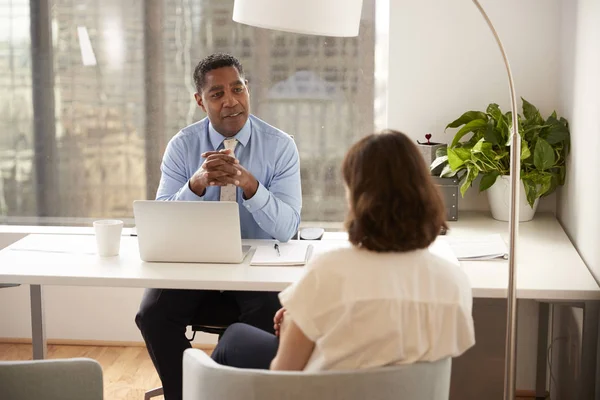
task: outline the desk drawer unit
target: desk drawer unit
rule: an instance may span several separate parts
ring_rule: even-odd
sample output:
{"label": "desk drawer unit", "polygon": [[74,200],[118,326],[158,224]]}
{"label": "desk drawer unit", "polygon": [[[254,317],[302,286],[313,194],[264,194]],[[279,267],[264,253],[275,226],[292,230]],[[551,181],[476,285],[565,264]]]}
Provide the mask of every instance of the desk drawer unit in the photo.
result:
{"label": "desk drawer unit", "polygon": [[458,218],[458,207],[459,187],[459,183],[458,178],[454,177],[450,178],[441,178],[436,176],[432,176],[433,181],[439,189],[442,195],[446,210],[446,219],[449,221],[456,221]]}

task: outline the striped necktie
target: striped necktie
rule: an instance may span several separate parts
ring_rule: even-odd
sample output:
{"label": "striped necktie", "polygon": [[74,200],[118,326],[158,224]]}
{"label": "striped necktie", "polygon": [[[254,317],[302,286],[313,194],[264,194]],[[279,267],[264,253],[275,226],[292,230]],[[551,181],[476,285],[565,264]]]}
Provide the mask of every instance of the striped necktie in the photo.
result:
{"label": "striped necktie", "polygon": [[[236,198],[237,188],[234,184],[229,184],[226,186],[222,186],[220,194],[220,201],[229,201],[236,202]],[[227,150],[232,150],[232,154],[235,158],[235,149],[238,142],[237,139],[224,139],[224,148]]]}

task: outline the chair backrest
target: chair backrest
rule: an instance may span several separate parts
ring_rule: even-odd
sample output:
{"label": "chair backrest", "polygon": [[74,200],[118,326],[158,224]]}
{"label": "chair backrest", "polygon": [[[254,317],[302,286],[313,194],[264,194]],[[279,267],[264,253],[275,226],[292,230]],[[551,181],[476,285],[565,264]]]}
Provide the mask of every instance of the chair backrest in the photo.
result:
{"label": "chair backrest", "polygon": [[202,399],[221,400],[239,399],[252,400],[317,400],[321,399],[334,400],[396,400],[400,399],[421,400],[448,400],[449,394],[451,367],[451,359],[447,358],[436,362],[350,371],[336,371],[317,373],[293,372],[279,372],[256,370],[248,370],[225,367],[217,364],[200,349],[185,350],[183,364],[183,400],[198,400]]}
{"label": "chair backrest", "polygon": [[28,361],[0,361],[0,398],[4,399],[19,400],[42,399],[47,400],[103,400],[103,380],[101,367],[96,360],[84,358],[75,358],[71,359],[63,359]]}

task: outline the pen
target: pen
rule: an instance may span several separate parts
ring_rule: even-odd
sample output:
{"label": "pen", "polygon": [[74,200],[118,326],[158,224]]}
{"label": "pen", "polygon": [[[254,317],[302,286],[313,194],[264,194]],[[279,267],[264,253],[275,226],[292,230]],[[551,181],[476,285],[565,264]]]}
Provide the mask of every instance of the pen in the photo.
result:
{"label": "pen", "polygon": [[280,250],[278,243],[275,243],[274,246],[274,248],[277,252],[279,257],[280,255],[281,257]]}

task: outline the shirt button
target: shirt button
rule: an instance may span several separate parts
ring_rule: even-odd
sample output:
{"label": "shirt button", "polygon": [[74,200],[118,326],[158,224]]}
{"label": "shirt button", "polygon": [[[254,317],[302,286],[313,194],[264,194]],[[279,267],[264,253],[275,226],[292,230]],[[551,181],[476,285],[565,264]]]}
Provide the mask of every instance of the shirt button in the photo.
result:
{"label": "shirt button", "polygon": [[248,205],[246,205],[246,208],[250,208],[250,206]]}
{"label": "shirt button", "polygon": [[258,225],[261,226],[261,224],[262,223],[258,222]]}

